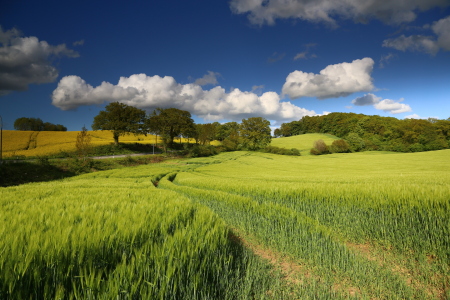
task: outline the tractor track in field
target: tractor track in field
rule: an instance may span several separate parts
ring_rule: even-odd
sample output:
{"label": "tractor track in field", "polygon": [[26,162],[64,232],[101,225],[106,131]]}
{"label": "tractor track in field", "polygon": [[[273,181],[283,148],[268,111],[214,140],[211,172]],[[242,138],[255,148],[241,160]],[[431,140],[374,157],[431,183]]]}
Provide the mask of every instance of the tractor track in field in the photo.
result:
{"label": "tractor track in field", "polygon": [[[234,227],[229,234],[228,239],[249,249],[257,256],[269,262],[275,269],[280,271],[283,276],[283,278],[288,284],[298,286],[306,284],[308,280],[321,281],[319,276],[310,271],[307,265],[300,264],[298,261],[283,254],[260,244],[250,237],[245,237]],[[341,294],[345,294],[351,297],[355,297],[361,295],[361,291],[358,287],[350,286],[347,284],[335,283],[332,287],[333,292]]]}

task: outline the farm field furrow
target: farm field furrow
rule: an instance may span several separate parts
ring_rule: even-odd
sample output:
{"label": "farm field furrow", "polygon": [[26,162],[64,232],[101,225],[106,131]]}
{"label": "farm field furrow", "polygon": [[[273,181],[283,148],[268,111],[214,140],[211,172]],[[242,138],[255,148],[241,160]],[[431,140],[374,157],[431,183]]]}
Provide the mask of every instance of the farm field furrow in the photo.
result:
{"label": "farm field furrow", "polygon": [[[171,166],[164,168],[130,168],[89,174],[51,183],[38,183],[0,189],[0,234],[2,238],[0,242],[0,299],[247,299],[251,294],[263,300],[268,290],[284,299],[279,277],[269,269],[268,265],[242,246],[229,240],[230,232],[224,221],[205,207],[197,204],[177,193],[155,188],[150,180],[153,175],[158,176],[161,169],[170,170]],[[238,285],[242,289],[234,289]]]}
{"label": "farm field furrow", "polygon": [[[166,184],[165,188],[178,191],[208,206],[221,216],[231,225],[256,238],[262,243],[315,268],[322,269],[319,273],[324,277],[335,274],[331,282],[348,281],[356,287],[362,297],[392,299],[400,298],[417,299],[438,299],[447,296],[449,279],[450,212],[449,159],[450,151],[444,151],[409,154],[384,154],[370,153],[334,155],[320,158],[314,157],[291,158],[259,153],[237,156],[235,160],[226,159],[222,164],[208,163],[192,172],[179,172],[174,179],[174,185]],[[320,233],[312,237],[317,228],[321,228]],[[314,230],[308,224],[317,224]],[[310,234],[302,237],[302,231]],[[325,237],[332,238],[328,243]],[[331,240],[338,244],[332,245]]]}
{"label": "farm field furrow", "polygon": [[183,159],[156,164],[92,173],[50,183],[38,183],[0,189],[0,233],[3,238],[0,242],[0,298],[9,299],[37,298],[89,299],[418,299],[449,299],[450,289],[450,150],[407,154],[374,152],[293,157],[253,152],[230,152],[207,158]]}

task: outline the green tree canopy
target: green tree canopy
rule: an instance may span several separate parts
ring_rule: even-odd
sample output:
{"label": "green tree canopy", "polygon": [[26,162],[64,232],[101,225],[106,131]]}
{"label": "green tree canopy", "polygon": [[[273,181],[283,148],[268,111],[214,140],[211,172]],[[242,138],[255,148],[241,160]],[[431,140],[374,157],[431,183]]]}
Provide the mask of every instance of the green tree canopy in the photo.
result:
{"label": "green tree canopy", "polygon": [[190,112],[174,108],[168,108],[166,109],[158,108],[154,110],[147,121],[147,128],[149,132],[158,135],[162,137],[163,144],[165,151],[168,144],[171,145],[175,137],[178,136],[192,137],[195,131],[194,122],[192,118]]}
{"label": "green tree canopy", "polygon": [[118,145],[119,141],[119,136],[123,136],[127,134],[140,134],[145,133],[144,126],[146,115],[145,111],[119,102],[112,102],[106,106],[104,111],[101,111],[94,119],[92,126],[93,130],[112,130],[115,144]]}
{"label": "green tree canopy", "polygon": [[255,150],[263,148],[270,144],[271,140],[271,135],[270,122],[262,117],[251,117],[253,118],[243,119],[240,125],[240,136],[242,140],[243,145],[250,150]]}
{"label": "green tree canopy", "polygon": [[54,124],[47,122],[44,123],[40,118],[32,118],[22,117],[17,119],[16,119],[14,123],[14,127],[16,130],[27,131],[67,131],[67,128],[65,126],[58,124]]}

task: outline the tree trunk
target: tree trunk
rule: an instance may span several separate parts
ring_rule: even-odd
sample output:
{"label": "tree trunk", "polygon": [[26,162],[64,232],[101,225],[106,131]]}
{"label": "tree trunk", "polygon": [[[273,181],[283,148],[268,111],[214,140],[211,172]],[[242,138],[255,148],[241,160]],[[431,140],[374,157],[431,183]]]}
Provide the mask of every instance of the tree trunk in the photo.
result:
{"label": "tree trunk", "polygon": [[113,132],[114,142],[117,147],[119,144],[119,134],[115,132]]}

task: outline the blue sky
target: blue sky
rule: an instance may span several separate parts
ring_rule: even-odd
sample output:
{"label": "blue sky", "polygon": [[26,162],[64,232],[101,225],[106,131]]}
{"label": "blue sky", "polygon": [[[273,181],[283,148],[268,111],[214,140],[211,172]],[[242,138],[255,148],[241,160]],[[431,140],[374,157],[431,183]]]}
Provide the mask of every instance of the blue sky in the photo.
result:
{"label": "blue sky", "polygon": [[319,115],[331,112],[350,112],[404,118],[434,118],[446,119],[450,117],[450,0],[418,0],[392,1],[370,0],[242,0],[222,1],[218,0],[88,1],[65,2],[53,1],[5,0],[0,5],[0,111],[4,129],[13,129],[14,120],[20,117],[35,117],[47,122],[64,125],[70,130],[80,130],[84,124],[89,129],[94,118],[110,101],[118,101],[150,111],[158,107],[174,107],[190,111],[197,123],[236,121],[257,115],[270,120],[273,127],[309,115]]}

